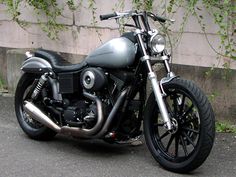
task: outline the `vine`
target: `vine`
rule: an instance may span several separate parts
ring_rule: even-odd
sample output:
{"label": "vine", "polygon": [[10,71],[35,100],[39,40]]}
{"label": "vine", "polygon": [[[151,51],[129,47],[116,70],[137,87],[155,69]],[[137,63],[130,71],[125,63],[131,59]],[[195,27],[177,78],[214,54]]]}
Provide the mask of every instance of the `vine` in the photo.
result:
{"label": "vine", "polygon": [[27,26],[27,22],[26,22],[22,20],[21,21],[19,17],[21,13],[19,11],[19,5],[21,1],[19,0],[0,0],[0,4],[1,3],[7,6],[7,10],[10,15],[12,18],[12,20],[17,22],[20,26],[20,27],[25,28]]}
{"label": "vine", "polygon": [[[58,23],[57,22],[58,17],[62,16],[63,17],[62,13],[64,9],[63,7],[59,7],[57,0],[0,0],[0,3],[5,5],[7,8],[7,10],[11,16],[13,21],[17,22],[23,29],[27,29],[25,28],[28,23],[25,21],[20,19],[21,12],[20,11],[20,5],[27,5],[33,9],[37,17],[37,20],[40,25],[41,29],[45,32],[50,39],[59,39],[58,36],[59,32],[67,28],[63,25]],[[73,0],[68,0],[66,3],[68,6],[70,10],[76,10],[76,8],[75,4]],[[46,16],[46,22],[42,22],[41,16]]]}
{"label": "vine", "polygon": [[[208,43],[214,52],[218,54],[218,56],[224,57],[236,60],[236,48],[235,50],[236,43],[235,38],[236,28],[235,30],[236,22],[236,5],[234,0],[204,0],[200,1],[196,0],[162,0],[167,4],[165,12],[166,16],[171,17],[181,8],[185,10],[182,22],[179,30],[179,34],[174,43],[177,46],[181,38],[186,24],[188,20],[191,15],[195,17],[201,27],[201,29],[205,36]],[[0,0],[0,3],[5,4],[9,13],[14,21],[16,21],[20,26],[24,28],[28,24],[23,20],[21,20],[20,15],[21,15],[20,8],[24,3],[30,7],[34,9],[34,11],[37,16],[37,20],[40,25],[42,30],[46,33],[49,38],[54,39],[58,39],[58,35],[60,31],[66,29],[65,25],[57,23],[58,17],[63,17],[64,3],[63,5],[59,5],[57,0]],[[219,48],[214,48],[210,41],[208,37],[207,26],[205,22],[205,17],[201,12],[206,11],[213,19],[219,30],[218,29],[217,33],[220,38],[220,44]],[[132,0],[133,9],[151,11],[153,10],[155,0]],[[100,42],[101,40],[101,34],[97,28],[98,24],[97,20],[96,7],[97,5],[95,0],[88,0],[88,7],[91,11],[92,15],[92,20],[91,24],[95,27],[96,32],[98,35]],[[82,0],[79,2],[72,0],[66,0],[65,3],[71,11],[76,11],[81,3],[82,5]],[[116,6],[124,9],[125,4],[125,0],[119,0]],[[46,18],[46,22],[42,22],[42,16]]]}
{"label": "vine", "polygon": [[[219,56],[236,60],[235,49],[236,42],[234,37],[236,30],[234,29],[236,22],[235,14],[236,8],[233,0],[223,0],[225,1],[217,0],[204,0],[200,3],[196,0],[190,0],[186,1],[182,0],[170,0],[167,9],[168,15],[173,15],[171,14],[176,13],[177,9],[181,7],[181,8],[185,9],[185,14],[182,21],[180,29],[180,33],[179,37],[176,41],[177,44],[181,37],[184,30],[184,27],[191,14],[196,18],[207,41],[209,45],[215,53]],[[204,17],[201,12],[204,10],[207,11],[208,15],[209,15],[213,18],[215,23],[219,29],[217,32],[220,38],[220,45],[218,49],[214,48],[209,39],[207,31],[207,26],[204,22]]]}
{"label": "vine", "polygon": [[75,0],[68,0],[66,3],[71,11],[75,11],[82,5],[83,1],[84,0],[80,0],[79,4],[77,6],[74,1]]}
{"label": "vine", "polygon": [[97,27],[98,25],[97,26],[98,22],[96,17],[97,17],[96,11],[97,9],[95,6],[96,3],[95,0],[88,0],[89,5],[88,6],[89,9],[91,9],[92,17],[92,21],[91,23],[95,29],[95,31],[97,34],[100,42],[102,43],[102,39],[101,38],[102,34],[100,33]]}
{"label": "vine", "polygon": [[153,4],[154,0],[132,0],[132,3],[134,7],[134,9],[139,10],[141,10],[152,11],[153,7]]}
{"label": "vine", "polygon": [[[39,1],[31,0],[26,0],[26,3],[32,7],[33,7],[36,14],[37,14],[37,18],[38,22],[40,25],[42,30],[47,33],[48,37],[52,39],[58,39],[58,33],[66,28],[62,25],[57,23],[57,17],[62,16],[63,7],[59,7],[57,3],[57,0],[37,0]],[[45,23],[41,22],[40,16],[42,15],[45,15],[47,19],[47,22]]]}

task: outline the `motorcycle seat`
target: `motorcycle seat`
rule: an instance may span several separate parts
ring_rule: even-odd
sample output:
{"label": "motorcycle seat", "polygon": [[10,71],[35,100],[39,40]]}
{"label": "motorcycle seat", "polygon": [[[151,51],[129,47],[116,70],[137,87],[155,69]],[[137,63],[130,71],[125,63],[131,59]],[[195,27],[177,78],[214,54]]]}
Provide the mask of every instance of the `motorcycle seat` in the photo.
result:
{"label": "motorcycle seat", "polygon": [[36,58],[37,57],[42,58],[48,61],[52,66],[53,71],[57,73],[66,72],[70,72],[77,71],[81,69],[87,65],[88,64],[84,61],[80,63],[76,64],[73,64],[67,61],[61,56],[55,52],[42,49],[38,49],[34,54]]}

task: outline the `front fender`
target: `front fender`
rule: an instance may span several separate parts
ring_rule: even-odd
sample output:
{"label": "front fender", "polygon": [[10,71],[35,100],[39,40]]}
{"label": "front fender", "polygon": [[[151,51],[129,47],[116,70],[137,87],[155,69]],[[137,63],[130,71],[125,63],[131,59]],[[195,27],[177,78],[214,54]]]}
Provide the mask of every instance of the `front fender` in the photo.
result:
{"label": "front fender", "polygon": [[24,61],[22,65],[21,70],[27,73],[41,73],[50,72],[52,71],[52,67],[50,63],[44,59],[37,57],[32,57]]}

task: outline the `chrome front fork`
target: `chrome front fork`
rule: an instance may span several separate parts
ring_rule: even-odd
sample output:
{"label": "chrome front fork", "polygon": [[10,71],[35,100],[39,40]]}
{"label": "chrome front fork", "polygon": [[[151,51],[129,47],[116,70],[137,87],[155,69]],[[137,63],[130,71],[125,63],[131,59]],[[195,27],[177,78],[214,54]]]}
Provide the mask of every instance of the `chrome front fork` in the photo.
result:
{"label": "chrome front fork", "polygon": [[165,102],[164,103],[163,95],[160,88],[159,83],[157,79],[157,77],[151,66],[150,61],[150,57],[147,53],[141,36],[142,31],[139,29],[137,29],[136,32],[137,37],[139,42],[139,44],[143,52],[143,56],[144,55],[141,59],[144,63],[145,61],[148,69],[148,78],[150,79],[154,93],[156,100],[157,103],[161,114],[164,122],[164,124],[167,130],[171,131],[173,127],[172,126],[171,120],[168,113]]}
{"label": "chrome front fork", "polygon": [[[172,130],[172,125],[171,120],[168,113],[165,102],[164,103],[163,95],[160,88],[159,83],[157,79],[157,78],[156,74],[152,71],[149,70],[148,77],[151,82],[153,90],[156,100],[157,103],[161,114],[164,121],[164,123],[165,127],[169,130]],[[149,60],[145,61],[150,64],[150,61]]]}

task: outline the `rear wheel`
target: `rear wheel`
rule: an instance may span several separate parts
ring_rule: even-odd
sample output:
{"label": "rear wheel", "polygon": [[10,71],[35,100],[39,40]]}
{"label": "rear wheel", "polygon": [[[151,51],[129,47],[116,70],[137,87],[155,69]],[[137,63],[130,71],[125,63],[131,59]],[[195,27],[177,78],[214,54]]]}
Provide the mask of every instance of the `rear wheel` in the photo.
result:
{"label": "rear wheel", "polygon": [[[15,95],[15,111],[17,119],[22,129],[30,138],[40,140],[48,140],[53,138],[56,134],[54,131],[46,127],[40,123],[31,118],[24,110],[23,108],[23,104],[24,100],[26,100],[30,99],[31,94],[28,93],[32,91],[32,86],[34,82],[34,81],[38,79],[38,76],[36,75],[26,73],[22,75],[22,76],[18,83]],[[38,99],[33,103],[42,110],[46,109],[45,108],[43,102],[42,104],[42,99]]]}
{"label": "rear wheel", "polygon": [[185,173],[194,170],[202,164],[208,156],[212,148],[215,134],[215,124],[213,111],[211,106],[203,92],[193,83],[190,81],[179,79],[173,79],[171,82],[167,83],[163,86],[167,95],[164,99],[170,117],[176,128],[173,132],[167,131],[164,127],[163,118],[162,120],[153,92],[150,96],[147,103],[144,120],[144,132],[147,145],[156,161],[162,166],[168,170],[180,173]]}

